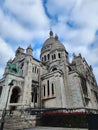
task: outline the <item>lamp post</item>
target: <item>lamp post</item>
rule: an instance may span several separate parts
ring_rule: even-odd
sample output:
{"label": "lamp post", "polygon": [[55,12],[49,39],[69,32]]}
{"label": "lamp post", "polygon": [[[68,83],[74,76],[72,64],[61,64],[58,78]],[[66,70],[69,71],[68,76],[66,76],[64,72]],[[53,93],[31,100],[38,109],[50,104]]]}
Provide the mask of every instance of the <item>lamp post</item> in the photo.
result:
{"label": "lamp post", "polygon": [[4,107],[2,114],[1,123],[0,130],[3,130],[5,121],[6,111],[7,106],[9,97],[11,87],[15,84],[12,82],[16,80],[11,80],[11,81],[8,85],[10,86],[8,92],[7,100],[5,105],[5,109]]}

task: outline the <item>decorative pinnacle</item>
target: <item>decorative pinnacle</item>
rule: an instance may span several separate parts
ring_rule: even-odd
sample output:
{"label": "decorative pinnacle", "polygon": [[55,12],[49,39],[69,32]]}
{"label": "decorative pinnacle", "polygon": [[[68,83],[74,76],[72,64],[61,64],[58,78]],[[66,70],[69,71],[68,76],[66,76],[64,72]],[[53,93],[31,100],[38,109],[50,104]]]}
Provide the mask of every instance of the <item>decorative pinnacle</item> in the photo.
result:
{"label": "decorative pinnacle", "polygon": [[28,48],[32,50],[33,50],[31,44],[28,44],[30,45],[26,48],[28,49]]}
{"label": "decorative pinnacle", "polygon": [[74,52],[73,55],[74,59],[76,56]]}

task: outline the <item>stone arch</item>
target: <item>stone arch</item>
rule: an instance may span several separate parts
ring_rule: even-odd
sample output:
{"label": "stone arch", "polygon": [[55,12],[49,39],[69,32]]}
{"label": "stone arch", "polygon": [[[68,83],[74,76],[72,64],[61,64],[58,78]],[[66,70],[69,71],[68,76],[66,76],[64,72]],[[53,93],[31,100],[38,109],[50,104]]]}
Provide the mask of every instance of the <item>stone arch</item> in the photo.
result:
{"label": "stone arch", "polygon": [[54,66],[50,68],[50,72],[58,70],[58,66]]}
{"label": "stone arch", "polygon": [[21,89],[17,86],[13,88],[12,91],[10,99],[10,103],[18,103],[20,98]]}
{"label": "stone arch", "polygon": [[51,70],[54,71],[58,69],[55,67]]}

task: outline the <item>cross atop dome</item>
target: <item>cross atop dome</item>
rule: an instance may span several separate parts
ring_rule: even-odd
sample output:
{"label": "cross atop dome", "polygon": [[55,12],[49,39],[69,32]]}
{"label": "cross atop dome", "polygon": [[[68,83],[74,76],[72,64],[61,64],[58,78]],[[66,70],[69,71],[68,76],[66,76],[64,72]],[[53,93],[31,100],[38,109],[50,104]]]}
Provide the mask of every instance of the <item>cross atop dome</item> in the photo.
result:
{"label": "cross atop dome", "polygon": [[50,37],[53,37],[53,32],[50,28],[50,33],[49,31]]}

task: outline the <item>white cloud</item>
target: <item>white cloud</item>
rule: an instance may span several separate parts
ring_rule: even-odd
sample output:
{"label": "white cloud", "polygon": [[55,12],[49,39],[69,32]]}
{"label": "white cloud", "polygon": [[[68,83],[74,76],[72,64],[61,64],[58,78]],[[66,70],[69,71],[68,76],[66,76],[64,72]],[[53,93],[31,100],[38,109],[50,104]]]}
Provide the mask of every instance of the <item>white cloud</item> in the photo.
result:
{"label": "white cloud", "polygon": [[1,79],[4,73],[4,67],[0,67],[0,77]]}
{"label": "white cloud", "polygon": [[[93,41],[95,37],[94,36],[96,31],[98,27],[98,1],[96,0],[78,0],[60,0],[62,1],[54,0],[48,0],[48,2],[46,4],[47,9],[48,13],[52,16],[56,16],[56,17],[58,21],[59,22],[55,22],[55,29],[56,27],[58,31],[58,24],[62,24],[63,32],[65,35],[65,40],[66,38],[68,39],[69,37],[69,41],[70,39],[74,42],[76,42],[84,44],[89,44]],[[65,29],[65,26],[69,26],[67,24],[68,21],[74,22],[71,24],[76,24],[74,25],[78,27],[77,28],[73,28],[67,27]],[[73,32],[75,32],[75,34],[74,37],[71,37]],[[75,29],[77,32],[76,34]],[[67,33],[68,37],[66,36]],[[52,20],[51,20],[52,22],[54,21]],[[54,25],[53,26],[54,28]]]}
{"label": "white cloud", "polygon": [[62,1],[54,0],[48,0],[46,4],[47,10],[49,14],[50,15],[54,17],[56,14],[59,18],[59,16],[64,16],[67,17],[65,16],[70,14],[69,13],[72,9],[74,5],[76,0],[60,0]]}
{"label": "white cloud", "polygon": [[38,49],[34,50],[33,55],[34,53],[34,57],[40,60],[40,53],[41,49]]}
{"label": "white cloud", "polygon": [[98,84],[98,67],[96,66],[97,67],[93,67],[93,71],[95,75],[95,77],[97,81]]}
{"label": "white cloud", "polygon": [[[47,28],[47,27],[49,24],[49,20],[47,16],[45,14],[44,7],[43,9],[42,1],[40,0],[33,1],[31,0],[20,0],[22,1],[18,0],[13,0],[15,1],[11,0],[6,0],[4,6],[8,9],[15,15],[16,15],[17,18],[22,21],[26,23],[26,22],[31,25],[32,25],[33,29],[39,30],[40,29]],[[12,5],[16,4],[15,5],[15,6]]]}
{"label": "white cloud", "polygon": [[5,64],[9,59],[14,57],[14,52],[12,48],[2,39],[0,37],[0,78],[4,71]]}
{"label": "white cloud", "polygon": [[43,5],[41,0],[31,1],[33,0],[13,0],[5,0],[4,5],[3,3],[3,8],[9,12],[7,14],[5,10],[0,9],[0,35],[5,38],[8,38],[13,39],[18,41],[22,40],[23,41],[32,41],[33,38],[38,37],[44,32],[45,35],[45,33],[49,28],[49,20],[45,13]]}
{"label": "white cloud", "polygon": [[[98,21],[97,23],[98,19],[98,1],[96,0],[91,1],[93,0],[82,0],[81,5],[79,6],[75,6],[75,7],[72,12],[71,17],[71,19],[79,25],[81,25],[81,29],[80,27],[79,32],[77,35],[78,38],[79,36],[80,43],[90,44],[94,39],[95,37],[94,38],[95,33],[98,28]],[[75,39],[77,40],[76,36]]]}
{"label": "white cloud", "polygon": [[2,63],[6,62],[6,61],[14,56],[14,52],[12,48],[2,39],[0,37],[0,63],[4,62]]}
{"label": "white cloud", "polygon": [[79,45],[77,46],[71,43],[66,43],[64,44],[69,53],[75,53],[77,56],[80,52],[82,54],[82,58],[83,57],[87,60],[88,64],[94,65],[98,65],[98,48],[90,48],[87,46],[83,45]]}
{"label": "white cloud", "polygon": [[9,16],[4,14],[2,10],[0,10],[0,35],[5,38],[9,38],[17,40],[21,39],[22,40],[27,40],[31,38],[31,32],[30,32],[24,28],[14,19]]}

